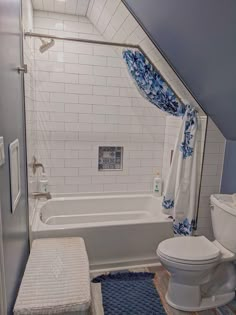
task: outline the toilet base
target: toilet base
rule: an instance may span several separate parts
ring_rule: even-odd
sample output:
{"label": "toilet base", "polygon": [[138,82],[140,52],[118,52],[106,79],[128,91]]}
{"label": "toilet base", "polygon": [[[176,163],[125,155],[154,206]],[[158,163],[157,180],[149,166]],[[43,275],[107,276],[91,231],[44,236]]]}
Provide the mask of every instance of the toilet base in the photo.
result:
{"label": "toilet base", "polygon": [[167,291],[166,298],[166,302],[172,307],[181,311],[193,311],[191,312],[197,311],[201,311],[222,306],[228,303],[233,300],[235,296],[235,292],[232,292],[224,294],[214,296],[210,297],[202,298],[198,306],[194,305],[195,306],[187,305],[189,306],[182,305],[184,304],[179,305],[173,302],[172,301],[169,297],[168,293]]}

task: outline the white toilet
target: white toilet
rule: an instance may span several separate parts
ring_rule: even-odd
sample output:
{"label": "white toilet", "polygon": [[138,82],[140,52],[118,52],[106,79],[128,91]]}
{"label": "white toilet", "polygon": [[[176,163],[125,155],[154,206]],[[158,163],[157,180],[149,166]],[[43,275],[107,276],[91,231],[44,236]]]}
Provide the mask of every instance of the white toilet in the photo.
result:
{"label": "white toilet", "polygon": [[236,278],[235,262],[236,260],[236,204],[235,195],[211,195],[211,213],[213,229],[215,240],[212,242],[203,236],[193,237],[195,236],[183,237],[179,237],[168,239],[160,243],[157,249],[157,254],[162,264],[170,272],[170,278],[166,298],[168,304],[177,309],[185,311],[200,311],[220,306],[226,304],[232,300],[235,296]]}

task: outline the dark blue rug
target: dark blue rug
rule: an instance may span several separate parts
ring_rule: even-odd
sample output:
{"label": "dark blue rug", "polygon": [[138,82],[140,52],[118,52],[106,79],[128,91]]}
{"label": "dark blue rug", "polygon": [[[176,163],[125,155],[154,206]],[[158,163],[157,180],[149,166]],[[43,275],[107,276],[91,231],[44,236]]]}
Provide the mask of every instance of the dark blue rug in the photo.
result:
{"label": "dark blue rug", "polygon": [[128,272],[123,272],[121,273],[113,273],[106,275],[99,276],[93,279],[92,282],[97,283],[101,283],[104,313],[106,315],[167,315],[162,305],[161,300],[155,287],[153,281],[155,274],[146,272],[142,273]]}

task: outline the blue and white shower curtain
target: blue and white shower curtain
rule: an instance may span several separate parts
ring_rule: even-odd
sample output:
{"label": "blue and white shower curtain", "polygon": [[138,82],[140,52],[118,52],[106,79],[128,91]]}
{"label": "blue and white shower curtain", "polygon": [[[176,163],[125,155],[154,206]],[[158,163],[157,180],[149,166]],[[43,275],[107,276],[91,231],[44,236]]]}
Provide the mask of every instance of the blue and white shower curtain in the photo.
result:
{"label": "blue and white shower curtain", "polygon": [[197,112],[192,106],[183,104],[177,97],[173,91],[163,78],[150,63],[140,51],[132,50],[124,50],[123,57],[128,67],[129,72],[141,94],[153,104],[160,109],[174,116],[178,116],[182,117],[182,125],[176,143],[173,158],[164,192],[163,203],[163,212],[173,217],[173,229],[175,235],[191,235],[195,224],[196,209],[197,205],[196,201],[197,191],[197,135],[198,127]]}
{"label": "blue and white shower curtain", "polygon": [[175,146],[173,157],[164,192],[163,203],[163,212],[172,216],[174,220],[173,225],[174,235],[191,235],[195,224],[195,220],[197,205],[197,160],[198,162],[197,153],[197,132],[198,128],[197,115],[197,111],[189,106],[187,106],[182,122],[179,134]]}

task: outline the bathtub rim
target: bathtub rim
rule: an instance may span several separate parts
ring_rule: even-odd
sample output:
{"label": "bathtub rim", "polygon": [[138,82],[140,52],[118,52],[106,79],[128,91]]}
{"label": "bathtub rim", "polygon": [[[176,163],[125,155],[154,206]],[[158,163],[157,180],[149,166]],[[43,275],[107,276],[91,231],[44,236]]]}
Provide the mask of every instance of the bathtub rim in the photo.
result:
{"label": "bathtub rim", "polygon": [[57,224],[55,225],[51,224],[47,224],[42,221],[40,217],[40,211],[46,204],[50,204],[54,201],[64,201],[68,199],[73,201],[79,199],[85,200],[92,199],[111,199],[115,197],[122,198],[137,197],[141,198],[143,197],[147,197],[160,200],[162,197],[157,197],[151,193],[145,192],[123,193],[120,192],[116,193],[89,193],[81,194],[83,193],[74,194],[76,193],[56,194],[52,194],[52,199],[48,200],[35,200],[33,212],[34,212],[31,228],[32,233],[39,231],[63,230],[81,228],[90,228],[110,226],[131,225],[138,224],[161,223],[169,223],[173,220],[167,217],[169,216],[162,213],[160,208],[159,216],[157,218],[152,214],[148,219],[128,220],[123,220],[102,222],[98,222],[75,224]]}

